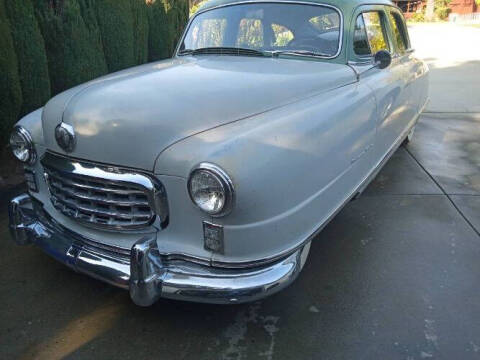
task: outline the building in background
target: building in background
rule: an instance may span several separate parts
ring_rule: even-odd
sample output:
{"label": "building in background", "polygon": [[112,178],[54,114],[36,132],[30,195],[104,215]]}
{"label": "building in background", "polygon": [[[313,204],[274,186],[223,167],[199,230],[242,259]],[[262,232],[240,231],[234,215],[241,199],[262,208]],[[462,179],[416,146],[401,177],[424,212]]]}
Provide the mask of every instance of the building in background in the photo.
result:
{"label": "building in background", "polygon": [[413,15],[414,14],[418,12],[422,12],[424,8],[426,5],[426,1],[422,0],[393,0],[393,3],[401,9],[404,14],[406,19],[410,19]]}
{"label": "building in background", "polygon": [[449,15],[449,21],[453,22],[466,23],[480,23],[480,6],[473,0],[452,0],[449,5],[451,11]]}
{"label": "building in background", "polygon": [[[447,7],[450,9],[449,17],[449,21],[465,23],[480,23],[480,5],[477,5],[476,0],[451,0]],[[409,19],[413,17],[417,13],[423,13],[427,5],[427,0],[392,0],[394,4],[398,6],[403,12],[406,18]]]}

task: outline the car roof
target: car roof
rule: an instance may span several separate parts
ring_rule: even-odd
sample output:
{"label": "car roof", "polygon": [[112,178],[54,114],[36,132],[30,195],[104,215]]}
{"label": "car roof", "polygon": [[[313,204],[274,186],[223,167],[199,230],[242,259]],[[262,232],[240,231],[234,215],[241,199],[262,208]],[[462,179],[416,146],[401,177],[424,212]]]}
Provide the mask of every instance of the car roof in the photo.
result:
{"label": "car roof", "polygon": [[367,0],[208,0],[203,4],[199,10],[202,11],[219,6],[240,3],[270,2],[286,2],[284,3],[324,4],[335,6],[343,12],[347,12],[352,11],[357,7],[364,4],[375,5],[373,4],[386,5],[394,5],[390,0],[375,0],[371,1]]}

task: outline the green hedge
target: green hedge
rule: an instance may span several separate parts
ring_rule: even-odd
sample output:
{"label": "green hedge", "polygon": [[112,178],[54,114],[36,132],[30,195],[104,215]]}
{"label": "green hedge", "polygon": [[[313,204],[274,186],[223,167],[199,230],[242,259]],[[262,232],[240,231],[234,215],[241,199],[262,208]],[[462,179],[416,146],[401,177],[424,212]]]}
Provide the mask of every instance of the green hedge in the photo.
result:
{"label": "green hedge", "polygon": [[97,1],[97,11],[102,37],[107,65],[110,72],[117,71],[124,68],[135,65],[134,56],[134,33],[133,14],[130,0],[104,0],[102,1]]}
{"label": "green hedge", "polygon": [[144,0],[131,0],[132,13],[133,17],[133,26],[134,46],[133,50],[134,54],[134,58],[135,64],[142,64],[148,61],[148,42],[149,32],[148,9]]}
{"label": "green hedge", "polygon": [[43,105],[53,95],[79,84],[108,73],[150,61],[160,60],[170,56],[188,19],[188,0],[0,0],[0,88],[2,96],[0,100],[0,151],[6,143],[11,127],[21,116]]}
{"label": "green hedge", "polygon": [[100,33],[100,29],[97,23],[94,2],[90,0],[64,0],[61,7],[52,7],[43,1],[39,2],[37,13],[45,41],[47,55],[49,62],[49,69],[52,82],[52,92],[55,94],[69,88],[107,73],[107,68]]}
{"label": "green hedge", "polygon": [[149,61],[154,61],[168,57],[170,53],[170,37],[169,28],[167,20],[167,16],[164,4],[159,0],[148,5],[148,14],[149,32],[148,41],[149,39],[148,48],[148,55]]}
{"label": "green hedge", "polygon": [[0,88],[0,150],[1,144],[5,144],[8,138],[9,131],[19,115],[22,103],[22,95],[18,67],[18,62],[10,30],[10,25],[6,15],[5,5],[4,0],[0,0]]}
{"label": "green hedge", "polygon": [[44,41],[37,22],[33,6],[30,0],[13,1],[9,0],[5,4],[10,23],[11,33],[17,56],[20,81],[22,90],[23,101],[21,113],[26,114],[42,106],[50,97],[50,83]]}

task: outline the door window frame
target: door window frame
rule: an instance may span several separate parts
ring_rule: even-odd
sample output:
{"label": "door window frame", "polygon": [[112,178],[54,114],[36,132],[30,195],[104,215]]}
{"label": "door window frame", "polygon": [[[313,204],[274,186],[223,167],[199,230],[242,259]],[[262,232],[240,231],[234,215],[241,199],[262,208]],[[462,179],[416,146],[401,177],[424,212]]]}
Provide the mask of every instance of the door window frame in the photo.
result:
{"label": "door window frame", "polygon": [[401,11],[399,11],[396,7],[392,6],[386,6],[386,12],[390,12],[394,18],[396,16],[392,14],[397,15],[401,22],[399,30],[402,36],[406,42],[406,49],[401,54],[398,50],[395,36],[392,24],[390,24],[390,17],[386,16],[389,24],[389,28],[391,40],[393,47],[396,51],[391,56],[398,57],[402,57],[412,53],[413,49],[411,48],[411,44],[409,35],[408,30],[404,16]]}
{"label": "door window frame", "polygon": [[357,7],[354,12],[351,20],[347,48],[348,49],[347,60],[349,63],[358,64],[371,64],[373,60],[375,54],[365,55],[359,55],[355,53],[354,46],[354,32],[355,26],[358,16],[364,13],[369,12],[378,12],[380,15],[380,20],[382,25],[382,29],[384,34],[386,38],[386,43],[389,47],[389,51],[393,54],[394,44],[392,40],[391,30],[391,26],[389,22],[388,17],[386,12],[387,10],[384,5],[365,5]]}

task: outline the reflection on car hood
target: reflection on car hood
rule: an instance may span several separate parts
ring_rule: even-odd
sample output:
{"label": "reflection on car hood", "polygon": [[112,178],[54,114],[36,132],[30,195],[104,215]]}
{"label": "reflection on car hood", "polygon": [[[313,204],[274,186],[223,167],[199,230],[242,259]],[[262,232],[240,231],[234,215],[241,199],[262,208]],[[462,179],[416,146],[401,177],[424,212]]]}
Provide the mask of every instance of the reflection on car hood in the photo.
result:
{"label": "reflection on car hood", "polygon": [[43,121],[46,146],[55,152],[63,152],[55,142],[54,129],[62,120],[74,127],[77,137],[77,144],[71,156],[106,163],[151,170],[159,153],[168,146],[184,138],[203,131],[264,112],[312,95],[355,82],[354,72],[347,66],[330,63],[304,60],[225,56],[201,56],[175,59],[144,65],[107,76],[69,90],[53,98],[44,108]]}

